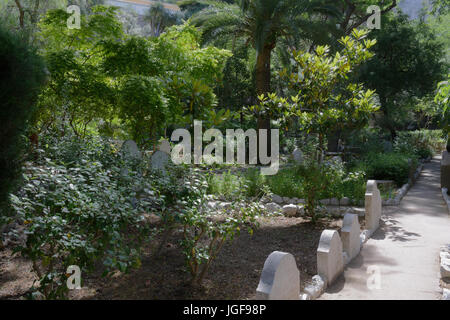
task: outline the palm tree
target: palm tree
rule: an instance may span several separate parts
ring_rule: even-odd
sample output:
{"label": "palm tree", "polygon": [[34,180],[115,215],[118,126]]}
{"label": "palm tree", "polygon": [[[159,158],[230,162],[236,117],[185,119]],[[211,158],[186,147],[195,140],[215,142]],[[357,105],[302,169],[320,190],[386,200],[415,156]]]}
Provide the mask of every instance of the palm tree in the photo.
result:
{"label": "palm tree", "polygon": [[150,22],[152,36],[157,37],[168,27],[177,23],[177,15],[173,14],[167,9],[164,6],[161,2],[159,2],[151,6],[145,17],[146,20]]}
{"label": "palm tree", "polygon": [[[230,39],[232,43],[238,38],[242,38],[256,50],[255,81],[256,91],[258,95],[270,92],[271,68],[271,55],[277,44],[284,43],[294,49],[301,40],[315,38],[328,34],[333,29],[322,16],[317,16],[313,13],[321,13],[327,16],[339,14],[334,7],[327,4],[325,0],[237,0],[231,4],[223,1],[193,0],[186,0],[179,5],[182,9],[202,4],[207,6],[192,16],[192,22],[203,30],[203,41],[208,42],[217,39]],[[258,129],[270,129],[270,118],[263,115],[258,115]],[[268,138],[268,149],[271,145]]]}

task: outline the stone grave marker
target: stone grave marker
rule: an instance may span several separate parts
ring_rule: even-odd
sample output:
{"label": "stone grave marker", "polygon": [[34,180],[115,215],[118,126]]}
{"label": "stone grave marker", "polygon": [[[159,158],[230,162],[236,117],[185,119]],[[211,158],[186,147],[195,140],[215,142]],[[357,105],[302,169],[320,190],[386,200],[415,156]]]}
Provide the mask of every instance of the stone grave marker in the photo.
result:
{"label": "stone grave marker", "polygon": [[303,162],[303,153],[300,149],[296,148],[295,148],[292,154],[294,161],[298,164],[302,164]]}
{"label": "stone grave marker", "polygon": [[142,157],[142,155],[136,143],[132,140],[127,140],[122,144],[121,151],[124,156],[137,159],[141,159]]}
{"label": "stone grave marker", "polygon": [[349,261],[356,257],[360,251],[361,246],[360,235],[360,225],[358,219],[358,214],[346,213],[343,220],[343,226],[341,230],[341,234],[344,253],[345,251],[348,255]]}
{"label": "stone grave marker", "polygon": [[375,180],[368,180],[366,189],[365,198],[365,224],[367,229],[372,233],[379,227],[379,222],[381,218],[382,204],[380,193],[379,189],[377,188],[377,184]]}
{"label": "stone grave marker", "polygon": [[332,284],[336,279],[343,271],[344,267],[343,256],[342,243],[338,233],[336,230],[324,230],[321,235],[317,252],[317,269],[318,275],[322,277],[322,279],[326,279],[328,285]]}
{"label": "stone grave marker", "polygon": [[261,300],[300,300],[300,278],[295,259],[292,254],[278,251],[274,251],[269,255],[264,264],[264,266],[259,283],[257,288],[256,299]]}

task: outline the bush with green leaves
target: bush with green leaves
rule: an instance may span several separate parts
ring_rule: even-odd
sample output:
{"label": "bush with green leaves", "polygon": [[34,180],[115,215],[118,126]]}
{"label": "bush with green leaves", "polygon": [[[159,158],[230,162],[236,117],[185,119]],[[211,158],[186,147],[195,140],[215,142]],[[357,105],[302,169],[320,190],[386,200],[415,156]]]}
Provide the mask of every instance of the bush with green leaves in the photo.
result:
{"label": "bush with green leaves", "polygon": [[140,266],[139,254],[142,242],[148,236],[140,201],[135,207],[132,202],[132,197],[136,197],[138,188],[145,188],[151,190],[152,186],[141,179],[138,172],[128,169],[127,178],[122,178],[122,168],[114,166],[107,168],[97,161],[82,160],[69,168],[46,159],[43,164],[36,166],[32,165],[27,167],[24,176],[26,182],[18,194],[10,197],[20,223],[24,225],[27,238],[25,244],[16,249],[33,262],[33,270],[39,278],[39,284],[36,289],[48,299],[65,298],[68,292],[66,270],[69,265],[78,265],[83,272],[92,271],[97,260],[103,261],[105,275],[116,269],[126,273],[131,267]]}
{"label": "bush with green leaves", "polygon": [[11,192],[20,176],[26,145],[25,136],[29,127],[29,121],[35,111],[35,104],[41,86],[45,80],[44,63],[33,48],[28,45],[26,40],[6,30],[0,24],[0,124],[0,151],[0,206],[7,201],[9,192]]}
{"label": "bush with green leaves", "polygon": [[397,136],[394,141],[394,151],[405,154],[413,154],[417,156],[422,159],[428,158],[441,151],[445,148],[445,140],[443,139],[443,135],[442,130],[426,130],[422,130],[410,131],[401,131],[397,133]]}
{"label": "bush with green leaves", "polygon": [[207,182],[208,184],[207,193],[217,195],[230,200],[238,198],[245,192],[245,187],[243,179],[239,175],[232,174],[229,170],[221,174],[209,173],[207,176]]}
{"label": "bush with green leaves", "polygon": [[262,211],[262,207],[256,203],[246,203],[245,201],[233,202],[232,207],[228,209],[226,215],[218,216],[216,212],[211,212],[206,209],[207,192],[208,184],[205,178],[199,172],[193,171],[188,182],[190,193],[181,200],[182,209],[180,212],[179,217],[183,230],[183,239],[181,243],[185,257],[187,268],[192,278],[192,284],[201,284],[211,264],[216,258],[226,241],[232,241],[234,237],[240,234],[241,229],[246,228],[251,235],[255,227],[257,227],[257,217]]}
{"label": "bush with green leaves", "polygon": [[450,73],[447,77],[448,79],[447,81],[443,81],[438,84],[437,91],[434,101],[437,103],[441,110],[441,121],[440,121],[443,132],[444,138],[447,138],[446,147],[447,151],[450,152],[450,110],[449,106],[450,88]]}
{"label": "bush with green leaves", "polygon": [[371,153],[366,156],[363,163],[361,165],[366,173],[367,179],[384,180],[394,180],[398,187],[407,182],[412,168],[416,168],[418,163],[417,157],[413,155],[392,152],[390,153]]}

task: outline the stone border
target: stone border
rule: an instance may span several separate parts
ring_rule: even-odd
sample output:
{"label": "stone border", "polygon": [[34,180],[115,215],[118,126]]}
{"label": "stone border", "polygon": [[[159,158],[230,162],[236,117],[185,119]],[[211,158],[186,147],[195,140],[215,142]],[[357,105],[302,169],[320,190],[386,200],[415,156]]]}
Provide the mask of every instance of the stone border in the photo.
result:
{"label": "stone border", "polygon": [[[351,213],[347,213],[344,217],[340,234],[335,230],[323,230],[319,243],[317,251],[317,270],[318,274],[312,277],[312,282],[306,286],[303,293],[299,293],[298,299],[303,300],[314,300],[321,296],[328,286],[332,284],[339,276],[345,272],[345,267],[358,255],[364,244],[376,230],[379,226],[379,221],[381,218],[381,200],[379,191],[375,180],[369,180],[366,187],[365,202],[365,212],[366,226],[373,228],[369,230],[361,230],[358,219],[358,214]],[[275,300],[282,299],[297,299],[297,287],[299,280],[297,268],[295,261],[289,253],[283,253],[275,251],[266,259],[257,290],[257,297],[260,299]],[[281,263],[282,257],[290,257],[285,263]],[[276,255],[280,259],[273,259]],[[291,293],[286,296],[286,291]]]}
{"label": "stone border", "polygon": [[447,192],[448,192],[447,188],[441,188],[442,192],[443,198],[447,205],[448,211],[449,215],[450,213],[450,197]]}
{"label": "stone border", "polygon": [[440,280],[442,287],[443,285],[442,292],[442,300],[450,300],[450,286],[445,284],[449,282],[450,278],[450,244],[448,244],[446,245],[441,246],[439,254],[440,268]]}

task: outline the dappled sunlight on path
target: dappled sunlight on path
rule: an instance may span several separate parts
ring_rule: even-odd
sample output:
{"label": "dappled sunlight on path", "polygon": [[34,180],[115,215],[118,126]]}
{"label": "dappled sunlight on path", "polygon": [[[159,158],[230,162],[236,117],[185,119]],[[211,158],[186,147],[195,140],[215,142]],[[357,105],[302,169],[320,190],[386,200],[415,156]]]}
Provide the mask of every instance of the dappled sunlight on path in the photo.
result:
{"label": "dappled sunlight on path", "polygon": [[[320,299],[439,299],[440,295],[439,280],[439,247],[445,243],[450,243],[450,219],[440,191],[440,159],[436,158],[426,164],[418,180],[403,199],[399,207],[384,207],[380,227],[364,245],[360,254],[346,267],[344,275],[323,294]],[[374,268],[379,271],[380,284],[378,288],[368,288],[367,282],[374,277],[368,272],[368,268]]]}

